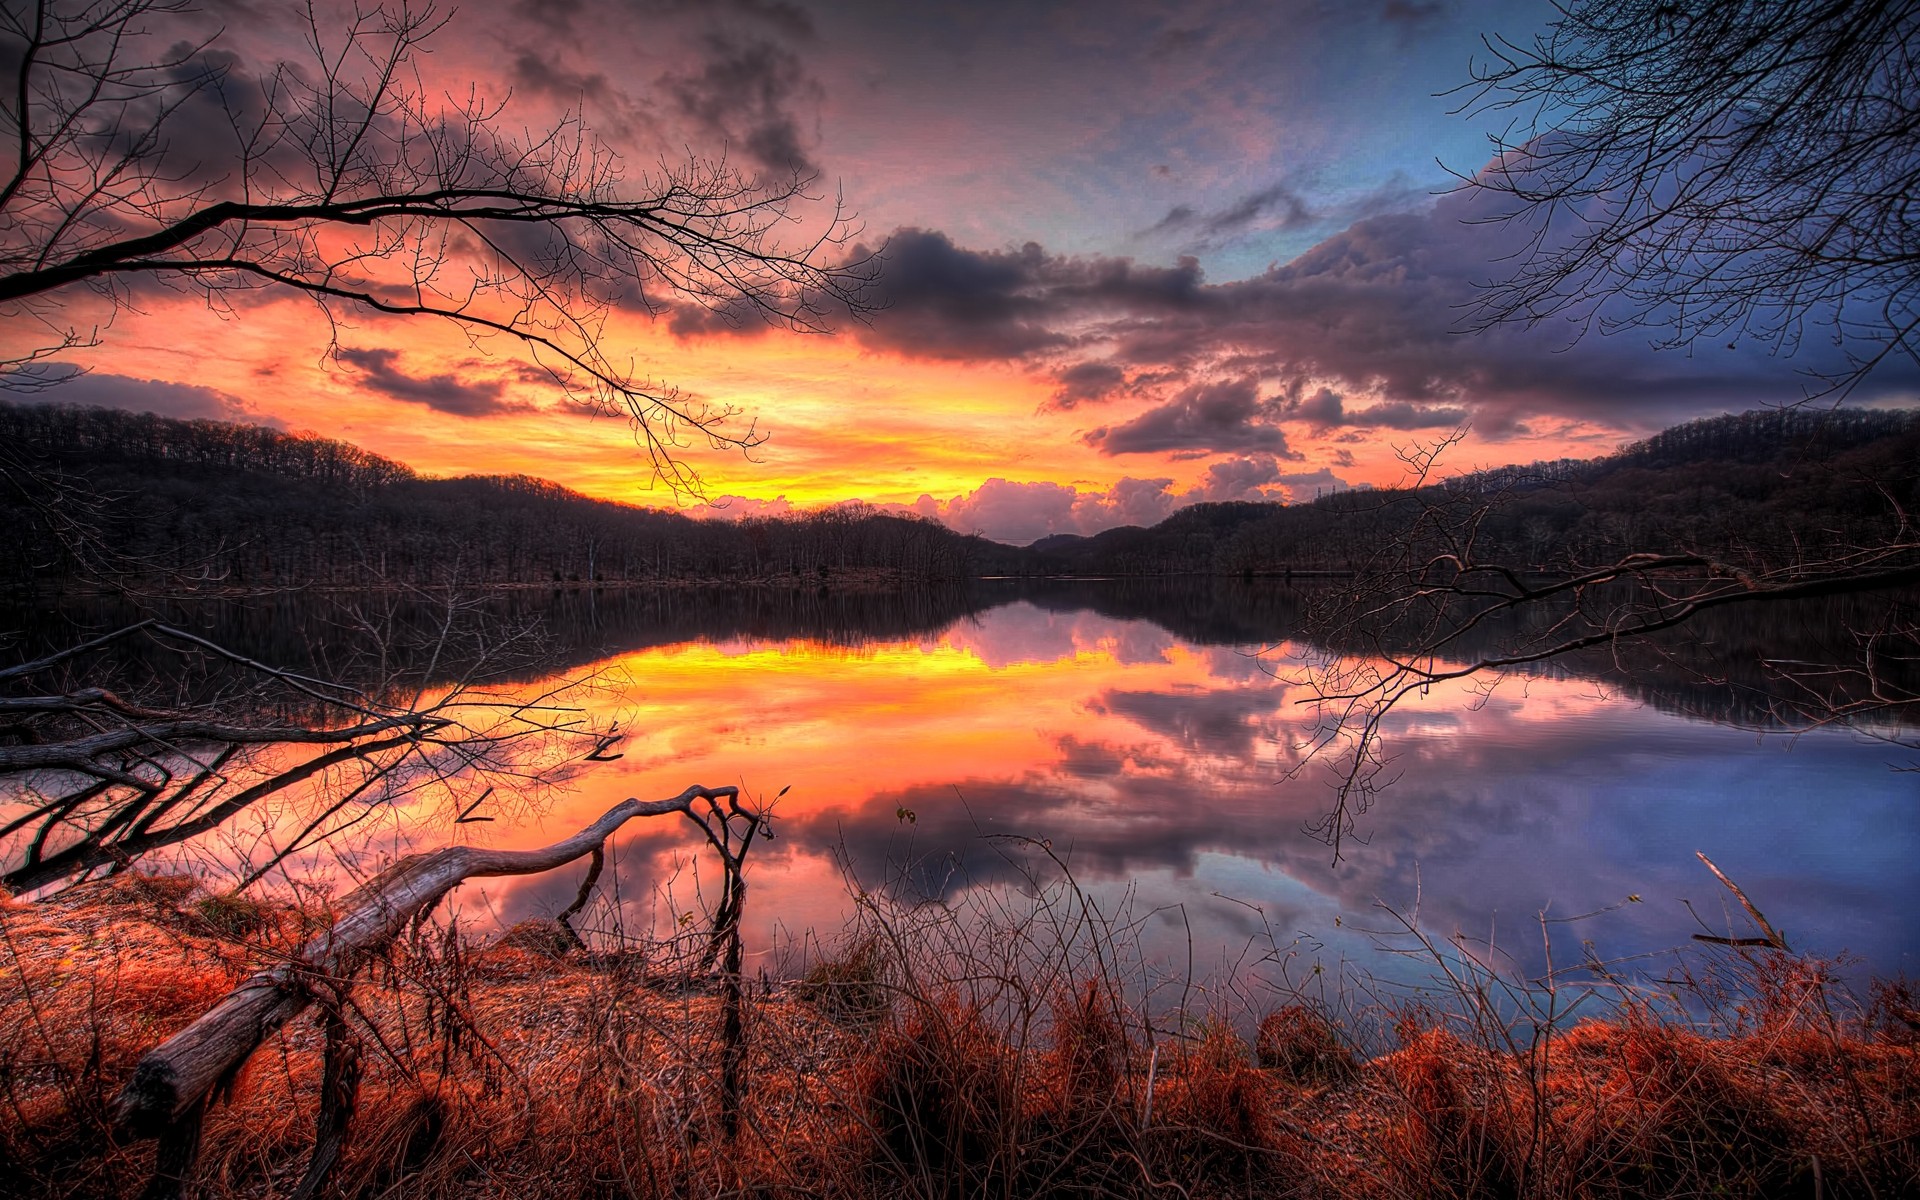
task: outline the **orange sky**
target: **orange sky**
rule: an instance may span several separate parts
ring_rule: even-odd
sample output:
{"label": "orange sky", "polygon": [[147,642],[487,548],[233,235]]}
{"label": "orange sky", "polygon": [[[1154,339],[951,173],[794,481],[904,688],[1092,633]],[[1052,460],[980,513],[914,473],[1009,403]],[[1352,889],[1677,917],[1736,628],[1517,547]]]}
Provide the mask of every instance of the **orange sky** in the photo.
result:
{"label": "orange sky", "polygon": [[[1323,490],[1401,482],[1401,451],[1468,429],[1440,471],[1599,453],[1678,421],[1800,399],[1813,369],[1843,361],[1814,313],[1796,357],[1764,328],[1731,330],[1679,351],[1657,351],[1644,328],[1602,337],[1605,321],[1463,333],[1464,312],[1538,229],[1501,222],[1500,201],[1457,185],[1482,167],[1499,113],[1463,112],[1446,96],[1490,33],[1539,29],[1554,11],[1539,0],[1462,5],[1297,6],[1230,0],[1188,14],[1152,4],[1066,5],[983,15],[976,5],[861,6],[796,3],[657,6],[640,17],[609,0],[480,0],[414,48],[404,84],[428,128],[471,95],[519,150],[579,134],[617,161],[624,196],[691,159],[762,179],[811,178],[811,191],[771,226],[790,250],[845,216],[844,240],[817,249],[825,266],[877,253],[876,309],[810,336],[755,327],[678,336],[703,316],[653,278],[644,285],[665,316],[613,311],[599,341],[609,360],[754,421],[768,438],[749,459],[692,441],[681,455],[733,515],[855,499],[907,507],[1007,542],[1156,520],[1195,500],[1302,500]],[[475,343],[450,323],[323,313],[290,293],[165,291],[166,272],[126,274],[118,312],[82,287],[66,286],[0,313],[0,363],[42,351],[68,328],[101,344],[61,353],[50,369],[91,371],[46,398],[277,424],[347,440],[428,474],[531,473],[602,498],[672,506],[621,421],[583,417],[506,337]],[[255,6],[244,23],[162,7],[123,55],[198,45],[212,83],[166,116],[146,183],[184,212],[243,179],[254,197],[294,197],[313,164],[297,156],[290,176],[234,159],[240,110],[313,68],[312,39],[340,51],[356,18],[344,2]],[[409,286],[406,228],[315,233],[303,270]],[[54,184],[32,217],[1,229],[14,262],[36,262],[35,230],[80,229],[70,253],[153,220],[147,193],[68,223]],[[534,263],[542,254],[485,222],[418,245],[440,302],[454,304],[500,260],[470,260],[480,231]],[[1920,383],[1896,361],[1855,399],[1912,401]],[[361,12],[362,50],[376,51],[381,23]],[[225,255],[211,233],[180,254]]]}
{"label": "orange sky", "polygon": [[[700,471],[710,495],[811,506],[851,499],[911,505],[924,494],[944,503],[996,477],[1019,482],[1046,481],[1100,493],[1123,477],[1170,479],[1178,492],[1203,479],[1208,459],[1164,454],[1105,456],[1081,440],[1094,419],[1112,420],[1114,411],[1050,410],[1054,380],[1014,363],[928,361],[861,345],[851,337],[770,331],[747,336],[681,338],[645,318],[631,317],[609,331],[608,343],[628,348],[646,372],[698,397],[739,408],[768,438],[750,457],[694,443],[684,457]],[[104,345],[66,357],[95,371],[206,388],[232,401],[234,414],[335,437],[397,459],[426,474],[523,473],[548,478],[591,495],[649,505],[675,505],[671,490],[651,484],[645,458],[623,421],[570,409],[550,385],[520,378],[525,357],[504,337],[476,344],[445,323],[368,319],[337,331],[342,347],[399,347],[395,368],[414,378],[450,374],[469,380],[500,378],[524,411],[470,417],[397,402],[369,385],[356,368],[327,358],[329,330],[308,301],[289,297],[250,305],[243,315],[221,318],[175,306],[117,314]],[[1393,448],[1431,439],[1426,432],[1319,430],[1302,421],[1288,431],[1302,471],[1330,465],[1345,482],[1390,485],[1405,477]],[[1604,453],[1624,436],[1618,428],[1563,419],[1547,422],[1538,435],[1493,443],[1471,436],[1449,456],[1457,471],[1497,462]]]}

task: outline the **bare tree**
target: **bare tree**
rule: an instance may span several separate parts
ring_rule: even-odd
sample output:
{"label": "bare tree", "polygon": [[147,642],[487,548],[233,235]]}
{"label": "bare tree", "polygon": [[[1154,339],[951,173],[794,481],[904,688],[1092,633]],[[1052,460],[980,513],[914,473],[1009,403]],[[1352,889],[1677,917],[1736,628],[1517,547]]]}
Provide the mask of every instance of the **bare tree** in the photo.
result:
{"label": "bare tree", "polygon": [[[0,313],[9,323],[0,392],[46,390],[61,376],[55,356],[100,338],[76,313],[117,311],[169,288],[224,312],[258,291],[309,298],[336,339],[346,319],[428,318],[521,348],[574,404],[630,419],[655,475],[679,492],[700,488],[688,447],[751,449],[763,437],[730,406],[702,401],[642,376],[609,337],[619,316],[700,305],[730,320],[765,320],[803,332],[863,306],[869,266],[842,253],[856,231],[837,204],[819,204],[808,177],[756,178],[712,157],[635,175],[572,112],[527,133],[508,125],[503,100],[442,92],[421,76],[422,52],[453,15],[429,2],[331,6],[308,0],[302,43],[290,59],[263,61],[183,0],[12,0],[0,7]],[[476,691],[474,679],[426,668],[412,692],[286,671],[161,621],[147,619],[0,671],[0,771],[10,782],[8,887],[30,889],[127,865],[143,853],[192,839],[265,798],[307,788],[319,797],[312,826],[280,855],[327,833],[380,790],[517,771],[525,742],[581,729],[577,716],[543,699],[508,701]],[[134,575],[95,534],[111,502],[0,447],[0,485],[22,494],[91,583],[122,591]],[[107,655],[136,646],[180,664],[221,663],[227,685],[185,700],[153,680],[131,692],[112,685]]]}
{"label": "bare tree", "polygon": [[617,309],[656,314],[673,305],[700,304],[730,319],[763,319],[801,330],[818,329],[831,313],[861,309],[869,269],[839,254],[854,232],[840,210],[813,215],[810,178],[754,179],[721,159],[699,159],[637,177],[572,114],[533,134],[508,133],[501,104],[478,94],[441,99],[417,72],[422,48],[452,15],[429,4],[353,9],[336,24],[309,3],[303,59],[252,70],[180,0],[22,0],[0,9],[0,314],[41,325],[43,337],[0,362],[0,382],[15,389],[45,386],[48,357],[98,338],[65,319],[74,288],[90,288],[118,307],[155,285],[202,295],[218,309],[259,288],[306,295],[332,327],[349,314],[441,318],[475,337],[511,338],[575,403],[630,419],[658,477],[678,488],[698,488],[698,476],[678,452],[699,437],[716,447],[750,448],[762,438],[732,407],[702,402],[640,375],[605,335]]}
{"label": "bare tree", "polygon": [[1480,295],[1472,327],[1565,318],[1578,330],[1647,328],[1667,347],[1749,336],[1791,355],[1812,329],[1842,349],[1845,365],[1817,369],[1821,390],[1848,391],[1893,355],[1920,362],[1920,214],[1911,198],[1920,194],[1920,3],[1905,0],[1557,0],[1558,19],[1528,44],[1494,39],[1460,94],[1468,111],[1510,115],[1512,123],[1494,138],[1494,163],[1462,180],[1492,203],[1491,219],[1525,231],[1522,251]]}
{"label": "bare tree", "polygon": [[193,631],[150,618],[0,670],[0,835],[0,883],[14,893],[41,892],[97,874],[125,871],[147,856],[205,846],[244,817],[262,817],[260,841],[231,864],[237,888],[247,888],[284,864],[356,829],[365,834],[411,802],[437,801],[451,821],[492,821],[498,812],[518,813],[539,787],[581,756],[604,756],[612,743],[566,694],[568,685],[533,692],[502,684],[501,675],[538,661],[538,631],[526,622],[492,622],[478,603],[442,595],[431,627],[404,647],[386,614],[366,613],[358,637],[368,668],[329,677],[267,665]]}
{"label": "bare tree", "polygon": [[[1484,220],[1520,231],[1519,249],[1481,290],[1464,332],[1564,320],[1575,337],[1640,328],[1668,349],[1708,340],[1752,338],[1789,357],[1816,332],[1840,350],[1839,366],[1813,365],[1810,394],[1841,398],[1895,358],[1920,360],[1920,59],[1920,4],[1910,0],[1556,0],[1557,20],[1528,44],[1492,38],[1461,94],[1465,111],[1510,115],[1490,166],[1460,179],[1489,205]],[[1357,579],[1318,613],[1324,638],[1344,651],[1309,672],[1326,717],[1305,758],[1336,761],[1334,808],[1315,828],[1336,850],[1374,788],[1393,777],[1380,733],[1395,707],[1437,685],[1541,669],[1565,655],[1626,653],[1627,644],[1667,630],[1694,628],[1704,614],[1759,604],[1885,591],[1920,584],[1920,536],[1910,512],[1919,482],[1910,463],[1873,477],[1843,478],[1818,451],[1817,421],[1804,456],[1775,464],[1783,476],[1825,472],[1857,499],[1858,518],[1783,545],[1753,545],[1738,531],[1607,546],[1603,553],[1530,560],[1482,536],[1504,501],[1566,482],[1484,473],[1436,486],[1428,482],[1450,440],[1406,451],[1412,478]],[[1891,720],[1888,736],[1908,743],[1920,697],[1911,669],[1920,658],[1920,619],[1896,603],[1883,621],[1855,629],[1852,661],[1814,664],[1769,659],[1761,665],[1792,698],[1780,714],[1792,724]]]}
{"label": "bare tree", "polygon": [[[1397,778],[1383,734],[1398,707],[1450,684],[1485,693],[1504,676],[1555,672],[1558,661],[1604,678],[1656,666],[1697,676],[1714,655],[1675,656],[1673,643],[1726,613],[1752,621],[1756,607],[1879,593],[1888,598],[1859,608],[1819,660],[1766,650],[1747,675],[1765,687],[1749,708],[1758,727],[1797,729],[1843,723],[1908,747],[1920,747],[1920,615],[1910,591],[1920,580],[1920,538],[1906,500],[1920,485],[1920,463],[1896,479],[1857,476],[1808,456],[1793,469],[1859,500],[1862,511],[1852,528],[1831,528],[1803,540],[1753,521],[1735,534],[1677,543],[1655,534],[1646,549],[1621,548],[1615,538],[1591,554],[1565,548],[1543,558],[1514,558],[1507,508],[1551,491],[1581,503],[1583,489],[1517,467],[1430,482],[1436,464],[1461,437],[1457,434],[1403,451],[1411,484],[1352,516],[1371,523],[1371,551],[1361,559],[1350,583],[1322,594],[1309,619],[1326,654],[1305,671],[1322,718],[1304,750],[1299,767],[1325,760],[1333,765],[1334,804],[1312,827],[1336,852],[1377,789]],[[1823,413],[1771,413],[1779,425],[1818,427]],[[1725,661],[1705,674],[1724,682]]]}

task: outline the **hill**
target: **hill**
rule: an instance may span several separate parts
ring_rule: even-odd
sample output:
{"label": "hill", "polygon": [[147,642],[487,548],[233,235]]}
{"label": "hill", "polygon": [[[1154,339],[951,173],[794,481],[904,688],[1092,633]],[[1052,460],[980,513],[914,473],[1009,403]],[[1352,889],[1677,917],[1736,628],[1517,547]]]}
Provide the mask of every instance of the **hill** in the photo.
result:
{"label": "hill", "polygon": [[479,585],[783,578],[814,583],[856,571],[923,580],[965,577],[988,544],[927,520],[849,503],[793,519],[703,520],[673,512],[592,499],[545,480],[520,475],[423,479],[401,464],[331,439],[213,421],[184,421],[98,408],[0,404],[0,444],[10,449],[0,516],[17,534],[0,553],[0,581],[20,587],[85,577],[238,588],[389,583]]}
{"label": "hill", "polygon": [[729,521],[602,501],[526,475],[424,479],[404,465],[332,439],[239,425],[57,405],[0,405],[0,444],[9,448],[0,516],[16,534],[0,552],[0,582],[20,588],[80,578],[164,579],[174,586],[250,588],[388,583],[485,585],[710,580],[955,579],[978,575],[1303,575],[1354,572],[1389,545],[1419,548],[1438,531],[1437,512],[1472,530],[1473,555],[1533,570],[1565,571],[1633,552],[1699,551],[1739,565],[1766,567],[1815,550],[1886,545],[1920,503],[1920,411],[1764,410],[1686,423],[1598,459],[1543,462],[1470,473],[1424,488],[1338,493],[1305,505],[1214,503],[1190,505],[1150,528],[1123,526],[1090,536],[1052,535],[1022,549],[958,534],[931,520],[846,503],[794,518]]}

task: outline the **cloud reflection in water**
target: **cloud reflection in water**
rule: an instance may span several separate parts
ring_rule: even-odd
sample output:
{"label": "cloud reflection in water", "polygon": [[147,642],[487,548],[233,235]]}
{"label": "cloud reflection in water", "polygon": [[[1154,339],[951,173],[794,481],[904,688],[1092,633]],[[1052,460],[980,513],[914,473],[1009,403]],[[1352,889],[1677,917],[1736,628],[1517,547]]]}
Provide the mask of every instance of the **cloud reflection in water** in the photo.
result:
{"label": "cloud reflection in water", "polygon": [[[1130,886],[1136,910],[1179,905],[1165,949],[1188,936],[1213,949],[1241,943],[1266,921],[1285,938],[1302,931],[1336,954],[1381,962],[1353,927],[1379,923],[1378,900],[1418,914],[1430,933],[1492,937],[1531,971],[1543,961],[1536,914],[1575,915],[1640,894],[1645,900],[1590,923],[1555,926],[1555,958],[1568,962],[1588,937],[1608,956],[1675,946],[1698,929],[1681,899],[1726,933],[1723,895],[1693,857],[1705,849],[1807,950],[1860,954],[1877,974],[1915,969],[1920,933],[1908,915],[1920,906],[1913,777],[1890,772],[1885,747],[1833,729],[1771,738],[1677,717],[1573,679],[1508,680],[1482,700],[1463,688],[1441,688],[1395,716],[1388,746],[1398,780],[1378,800],[1340,864],[1302,829],[1330,801],[1324,776],[1284,774],[1313,717],[1302,690],[1272,675],[1285,657],[1191,643],[1150,622],[1020,602],[987,609],[937,634],[846,651],[800,640],[654,647],[617,660],[631,685],[604,709],[639,731],[622,763],[583,778],[579,791],[534,825],[488,831],[505,843],[534,845],[586,821],[620,796],[670,794],[689,782],[740,782],[757,795],[792,787],[777,809],[776,838],[753,865],[748,920],[759,946],[811,926],[834,930],[848,907],[835,862],[869,887],[884,883],[949,900],[966,888],[1020,886],[1034,856],[1006,834],[1046,840],[1083,883],[1109,900]],[[643,895],[687,843],[683,829],[643,829],[623,844],[623,895]],[[559,909],[573,895],[570,877],[492,886],[489,899],[506,920]]]}

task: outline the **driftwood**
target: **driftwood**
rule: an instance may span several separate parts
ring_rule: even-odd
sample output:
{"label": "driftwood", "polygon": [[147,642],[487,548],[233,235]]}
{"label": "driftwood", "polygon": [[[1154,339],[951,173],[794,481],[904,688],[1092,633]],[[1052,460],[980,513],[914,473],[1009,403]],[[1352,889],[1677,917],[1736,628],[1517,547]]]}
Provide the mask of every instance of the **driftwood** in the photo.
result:
{"label": "driftwood", "polygon": [[1791,952],[1783,933],[1775,928],[1747,896],[1742,889],[1702,852],[1696,851],[1696,855],[1714,876],[1733,894],[1750,918],[1765,936],[1761,937],[1726,937],[1704,934],[1693,934],[1693,939],[1702,942],[1737,947],[1767,947],[1786,952]]}
{"label": "driftwood", "polygon": [[727,800],[730,814],[749,815],[739,808],[737,787],[708,788],[696,785],[667,800],[625,800],[575,835],[544,848],[521,851],[452,847],[403,858],[342,900],[342,915],[288,963],[251,975],[196,1021],[147,1054],[115,1101],[114,1119],[126,1136],[163,1138],[163,1148],[196,1132],[205,1103],[223,1082],[231,1079],[261,1042],[313,1002],[315,990],[344,984],[365,963],[391,943],[405,927],[467,878],[541,873],[594,852],[629,819],[678,812],[694,818],[693,802]]}

